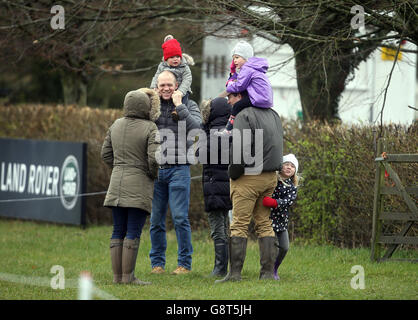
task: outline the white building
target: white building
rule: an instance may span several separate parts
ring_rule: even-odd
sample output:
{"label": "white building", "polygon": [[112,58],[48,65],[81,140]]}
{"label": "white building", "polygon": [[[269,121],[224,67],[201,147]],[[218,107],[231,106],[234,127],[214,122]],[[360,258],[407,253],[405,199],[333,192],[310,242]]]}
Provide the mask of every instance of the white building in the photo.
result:
{"label": "white building", "polygon": [[[380,123],[380,117],[379,113],[383,106],[384,92],[394,60],[385,60],[381,47],[371,55],[367,61],[361,63],[355,74],[354,79],[347,85],[340,101],[339,110],[339,115],[345,123],[361,124]],[[294,120],[302,111],[299,93],[297,88],[296,75],[292,49],[287,45],[278,46],[262,38],[255,38],[249,41],[253,46],[256,55],[267,59],[270,66],[267,74],[273,87],[274,103],[274,109],[283,117]],[[407,53],[403,52],[394,69],[388,90],[382,119],[386,123],[393,123],[410,124],[418,118],[418,112],[407,106],[418,107],[418,88],[416,78],[417,55],[413,53]],[[203,58],[205,62],[202,72],[201,99],[214,98],[225,89],[225,84],[229,74],[229,65],[232,60],[231,50],[239,40],[224,39],[215,37],[205,37],[203,47]],[[416,50],[416,46],[408,42],[403,47],[409,49]]]}

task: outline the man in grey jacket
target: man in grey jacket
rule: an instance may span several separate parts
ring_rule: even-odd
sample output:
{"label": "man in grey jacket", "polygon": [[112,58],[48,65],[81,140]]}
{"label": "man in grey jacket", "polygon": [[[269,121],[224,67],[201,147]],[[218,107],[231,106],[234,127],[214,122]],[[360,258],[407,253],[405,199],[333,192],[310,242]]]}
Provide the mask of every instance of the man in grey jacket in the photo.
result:
{"label": "man in grey jacket", "polygon": [[[160,274],[165,272],[165,252],[167,247],[165,222],[168,206],[170,206],[171,214],[176,233],[178,245],[178,254],[177,267],[171,274],[183,274],[191,271],[193,249],[191,241],[191,229],[188,214],[190,198],[190,163],[187,157],[187,151],[192,146],[194,141],[193,137],[187,137],[190,130],[201,128],[201,116],[200,111],[196,103],[190,99],[186,104],[182,104],[182,95],[177,90],[178,84],[173,73],[169,71],[163,71],[158,77],[158,92],[160,96],[161,105],[160,109],[161,114],[156,122],[159,132],[161,143],[158,177],[154,184],[150,232],[152,246],[150,254],[152,273]],[[178,120],[172,118],[172,112],[175,108],[177,110]]]}
{"label": "man in grey jacket", "polygon": [[[234,122],[233,139],[230,164],[228,170],[230,178],[230,191],[233,208],[233,220],[231,224],[230,253],[230,270],[225,278],[216,282],[235,281],[241,280],[241,271],[245,261],[249,222],[254,218],[256,234],[259,242],[260,256],[260,279],[274,279],[273,269],[277,250],[275,246],[275,235],[269,218],[270,214],[270,209],[262,205],[264,196],[271,196],[277,183],[277,173],[282,162],[283,144],[283,130],[279,115],[271,108],[266,109],[254,107],[250,107],[243,110],[238,114]],[[236,94],[232,93],[228,95],[228,102],[232,105],[240,100],[246,92]]]}

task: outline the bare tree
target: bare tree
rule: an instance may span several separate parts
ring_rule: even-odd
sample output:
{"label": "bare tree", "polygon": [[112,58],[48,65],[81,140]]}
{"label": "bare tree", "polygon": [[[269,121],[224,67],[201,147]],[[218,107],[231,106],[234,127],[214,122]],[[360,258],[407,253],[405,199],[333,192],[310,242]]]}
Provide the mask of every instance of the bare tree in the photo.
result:
{"label": "bare tree", "polygon": [[[385,43],[396,48],[398,42],[406,40],[418,45],[418,2],[411,0],[373,1],[325,0],[308,1],[304,0],[250,1],[240,0],[236,1],[208,0],[205,8],[208,21],[214,23],[209,32],[217,36],[225,34],[225,28],[236,27],[248,29],[249,34],[263,37],[277,44],[287,44],[293,49],[296,66],[297,82],[305,121],[313,120],[330,121],[338,118],[338,106],[341,95],[347,84],[353,77],[356,69],[362,61],[366,60],[375,49]],[[243,36],[238,32],[233,36]]]}
{"label": "bare tree", "polygon": [[[144,66],[130,56],[126,57],[117,46],[126,39],[134,41],[142,38],[144,51],[150,48],[150,42],[143,41],[151,30],[157,29],[164,20],[180,16],[184,18],[196,10],[194,6],[189,6],[181,1],[158,1],[154,0],[136,1],[114,1],[110,0],[98,1],[80,1],[66,0],[59,2],[61,7],[54,7],[55,1],[0,0],[0,60],[3,65],[9,65],[18,64],[30,57],[47,61],[60,71],[65,104],[73,104],[86,105],[87,99],[87,84],[100,72],[116,72],[120,73],[139,72],[156,66]],[[123,63],[118,62],[115,52],[118,52]]]}
{"label": "bare tree", "polygon": [[[297,81],[305,120],[317,119],[324,120],[338,119],[338,103],[345,86],[353,78],[356,68],[379,46],[390,40],[396,49],[398,41],[406,40],[418,44],[418,3],[412,0],[384,0],[380,1],[362,0],[317,0],[313,1],[301,0],[252,1],[240,0],[231,1],[221,0],[151,0],[133,1],[123,0],[83,1],[65,0],[60,2],[65,11],[65,27],[53,29],[52,19],[58,14],[50,11],[55,1],[0,0],[0,61],[4,64],[17,64],[31,56],[48,61],[60,70],[66,103],[86,104],[86,86],[98,72],[138,72],[154,67],[134,61],[131,56],[125,56],[118,44],[127,39],[144,39],[151,31],[159,28],[162,22],[174,22],[177,27],[187,31],[192,27],[213,24],[215,28],[194,38],[202,37],[209,33],[225,35],[225,28],[233,27],[246,28],[250,35],[260,36],[278,44],[288,44],[293,48],[296,65]],[[150,49],[150,43],[144,43],[143,50]],[[364,27],[358,28],[364,17]],[[120,55],[119,62],[115,51]]]}

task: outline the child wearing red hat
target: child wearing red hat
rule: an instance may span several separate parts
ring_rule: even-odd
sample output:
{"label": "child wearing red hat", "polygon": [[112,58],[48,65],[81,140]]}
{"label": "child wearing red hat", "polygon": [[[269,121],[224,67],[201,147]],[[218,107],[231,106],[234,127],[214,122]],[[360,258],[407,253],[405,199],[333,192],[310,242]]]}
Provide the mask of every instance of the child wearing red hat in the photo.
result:
{"label": "child wearing red hat", "polygon": [[[164,39],[164,43],[162,44],[163,54],[163,61],[160,63],[151,83],[150,88],[157,89],[157,81],[159,74],[163,71],[168,70],[172,72],[176,77],[178,84],[177,90],[182,93],[182,103],[186,104],[190,93],[191,93],[192,74],[189,65],[194,65],[194,61],[192,57],[182,52],[180,44],[172,35],[167,35]],[[179,120],[176,112],[174,109],[172,116],[174,120]]]}

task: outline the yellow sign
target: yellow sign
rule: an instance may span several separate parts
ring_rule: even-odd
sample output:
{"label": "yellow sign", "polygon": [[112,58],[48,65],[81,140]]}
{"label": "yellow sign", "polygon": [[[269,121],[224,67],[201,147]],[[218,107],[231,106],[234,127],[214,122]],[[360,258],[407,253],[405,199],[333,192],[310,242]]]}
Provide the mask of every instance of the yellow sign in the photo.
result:
{"label": "yellow sign", "polygon": [[[394,61],[396,55],[397,49],[386,47],[382,47],[381,50],[382,54],[381,55],[382,60],[387,61]],[[402,60],[402,53],[400,50],[398,54],[398,59],[399,61]],[[401,47],[402,49],[402,46]]]}

